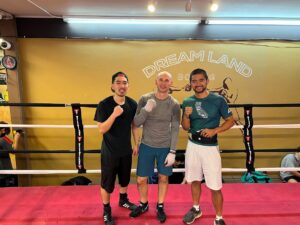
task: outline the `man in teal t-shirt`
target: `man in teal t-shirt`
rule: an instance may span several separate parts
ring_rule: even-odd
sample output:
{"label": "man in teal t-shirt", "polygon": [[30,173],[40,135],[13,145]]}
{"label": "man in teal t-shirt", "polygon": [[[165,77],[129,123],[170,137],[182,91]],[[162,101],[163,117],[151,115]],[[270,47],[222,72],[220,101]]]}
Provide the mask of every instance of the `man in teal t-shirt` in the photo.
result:
{"label": "man in teal t-shirt", "polygon": [[[223,198],[221,190],[222,186],[221,169],[221,159],[218,146],[217,134],[225,131],[231,128],[234,124],[234,120],[231,112],[224,98],[217,94],[211,93],[206,89],[209,82],[206,71],[202,69],[194,69],[190,75],[190,84],[195,93],[195,95],[185,99],[182,105],[183,113],[181,122],[183,129],[188,131],[189,135],[189,139],[186,150],[185,167],[185,177],[187,182],[191,184],[193,206],[186,214],[183,219],[184,223],[189,224],[193,223],[195,219],[199,218],[202,214],[199,204],[201,192],[201,181],[205,178],[206,186],[212,191],[212,199],[216,214],[215,225],[225,225],[224,219],[222,218]],[[220,126],[220,120],[222,117],[225,121]]]}

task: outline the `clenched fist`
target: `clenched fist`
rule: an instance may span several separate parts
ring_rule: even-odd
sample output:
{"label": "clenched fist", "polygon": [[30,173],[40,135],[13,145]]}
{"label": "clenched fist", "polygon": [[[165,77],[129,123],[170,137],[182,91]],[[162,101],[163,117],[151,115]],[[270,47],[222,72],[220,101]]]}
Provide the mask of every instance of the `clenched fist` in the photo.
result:
{"label": "clenched fist", "polygon": [[189,117],[192,113],[193,112],[193,108],[191,107],[185,107],[184,112],[184,116],[188,118],[189,118]]}
{"label": "clenched fist", "polygon": [[122,107],[119,105],[115,107],[113,113],[114,116],[116,117],[120,116],[123,112],[124,111]]}
{"label": "clenched fist", "polygon": [[151,112],[156,106],[156,101],[153,99],[148,99],[146,105],[145,104],[144,108],[147,112]]}

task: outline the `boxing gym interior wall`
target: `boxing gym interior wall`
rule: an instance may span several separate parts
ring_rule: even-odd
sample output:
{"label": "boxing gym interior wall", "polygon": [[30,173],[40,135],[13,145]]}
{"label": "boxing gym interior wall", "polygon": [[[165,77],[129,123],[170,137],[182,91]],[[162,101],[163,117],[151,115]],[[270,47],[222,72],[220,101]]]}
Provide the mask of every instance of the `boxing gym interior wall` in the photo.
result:
{"label": "boxing gym interior wall", "polygon": [[[107,96],[112,94],[110,89],[111,81],[111,75],[118,71],[122,71],[129,75],[129,90],[128,95],[137,100],[143,94],[154,90],[155,75],[160,71],[166,70],[172,73],[174,81],[171,91],[173,96],[181,102],[184,98],[194,93],[187,88],[189,73],[194,69],[199,67],[208,70],[210,80],[209,89],[224,96],[228,102],[233,104],[286,103],[295,103],[300,102],[299,91],[299,74],[300,42],[274,41],[223,41],[183,40],[157,41],[153,40],[143,41],[72,39],[28,38],[18,38],[17,42],[19,50],[19,75],[22,82],[22,98],[24,102],[75,103],[88,103],[95,104]],[[51,150],[58,149],[74,149],[74,129],[37,128],[26,130],[27,149]],[[289,148],[296,148],[299,144],[299,129],[253,129],[254,149]],[[25,107],[24,112],[24,124],[72,124],[72,113],[70,108],[55,108]],[[254,124],[291,124],[299,122],[300,108],[253,108]],[[69,154],[29,154],[29,169],[75,169],[74,156]],[[243,137],[240,129],[232,129],[225,134],[220,134],[220,149],[244,149]],[[257,153],[255,165],[259,167],[278,167],[283,153]],[[46,180],[44,176],[32,175],[32,185],[58,185],[73,175],[48,175]],[[245,167],[245,153],[222,154],[223,168]],[[101,138],[96,129],[85,129],[85,149],[97,149],[100,145]],[[100,154],[85,154],[85,169],[99,169]],[[82,108],[82,116],[84,125],[95,124],[93,120],[95,109],[91,108]],[[231,108],[238,124],[244,124],[243,110]],[[181,131],[178,143],[178,149],[185,149],[187,138],[186,132]],[[99,183],[99,175],[87,175],[95,183]],[[136,167],[136,157],[132,168]]]}

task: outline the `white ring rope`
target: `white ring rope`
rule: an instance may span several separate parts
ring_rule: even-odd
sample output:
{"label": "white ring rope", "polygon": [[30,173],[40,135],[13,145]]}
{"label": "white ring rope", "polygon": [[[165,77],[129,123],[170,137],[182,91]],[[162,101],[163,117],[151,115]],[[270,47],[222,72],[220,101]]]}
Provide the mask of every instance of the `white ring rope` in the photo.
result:
{"label": "white ring rope", "polygon": [[[78,170],[0,170],[0,174],[23,174],[27,175],[32,174],[30,175],[36,174],[40,175],[51,174],[78,174]],[[300,171],[300,167],[287,167],[283,168],[279,167],[275,167],[273,168],[257,168],[254,170],[258,171],[269,172],[290,171]],[[247,170],[248,169],[242,168],[222,168],[222,172],[246,172]],[[101,173],[101,170],[86,170],[86,174],[96,174]],[[179,169],[173,169],[173,172],[185,172],[185,169],[181,168]],[[135,173],[137,169],[133,169],[132,168],[131,173]],[[157,169],[155,169],[155,172],[157,172]]]}
{"label": "white ring rope", "polygon": [[[25,175],[34,174],[77,174],[79,170],[0,170],[0,174],[27,174]],[[72,125],[49,125],[41,124],[37,125],[23,124],[1,124],[1,127],[27,128],[74,128],[74,126]],[[287,167],[283,168],[279,167],[275,167],[273,168],[257,168],[254,170],[259,171],[273,172],[286,171],[300,171],[300,167]],[[276,124],[274,125],[253,125],[253,128],[300,128],[300,124]],[[222,168],[222,172],[245,172],[248,170],[245,168]],[[87,175],[88,174],[97,173],[101,173],[101,170],[86,170]],[[84,128],[97,128],[97,125],[84,125]],[[236,129],[240,129],[245,127],[242,125],[236,125],[231,128]],[[173,172],[185,172],[185,170],[183,169],[173,169]],[[136,172],[136,169],[132,169],[131,172],[134,173]],[[156,168],[155,171],[157,172]]]}
{"label": "white ring rope", "polygon": [[[1,124],[0,126],[3,127],[23,128],[74,128],[74,126],[72,125],[56,125],[38,124],[34,125],[26,124]],[[276,128],[298,128],[296,129],[300,128],[300,124],[275,124],[273,125],[253,125],[252,129],[253,128]],[[242,125],[236,125],[231,128],[233,129],[241,129],[245,127]],[[97,128],[97,125],[84,125],[84,128]]]}

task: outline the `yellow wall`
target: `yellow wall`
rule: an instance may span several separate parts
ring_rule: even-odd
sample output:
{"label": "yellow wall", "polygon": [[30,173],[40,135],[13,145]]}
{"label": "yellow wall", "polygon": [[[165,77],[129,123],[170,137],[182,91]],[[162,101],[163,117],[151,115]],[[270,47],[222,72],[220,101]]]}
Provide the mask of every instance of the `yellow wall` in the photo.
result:
{"label": "yellow wall", "polygon": [[[195,68],[200,67],[207,70],[211,79],[209,89],[214,90],[219,90],[225,77],[230,77],[230,91],[233,96],[232,103],[291,103],[300,102],[299,87],[299,73],[300,43],[276,42],[186,41],[112,41],[90,40],[40,39],[18,39],[20,54],[19,68],[23,86],[23,98],[25,102],[74,103],[97,103],[102,99],[111,94],[110,87],[112,73],[122,70],[129,75],[130,89],[128,95],[138,100],[141,95],[154,89],[154,77],[151,73],[153,69],[157,71],[166,70],[172,73],[174,77],[174,87],[181,91],[174,91],[172,95],[180,101],[193,93],[182,90],[188,82],[188,74]],[[40,129],[27,129],[28,148],[45,150],[62,149],[74,149],[74,131],[70,129]],[[254,134],[254,145],[255,149],[266,148],[296,148],[299,144],[299,129],[255,129]],[[29,124],[72,124],[72,114],[70,108],[26,108],[25,122]],[[300,108],[270,108],[266,109],[254,108],[254,124],[268,124],[299,123]],[[30,169],[74,169],[74,157],[66,154],[59,154],[35,155],[31,154],[30,159]],[[220,136],[220,145],[222,149],[244,149],[240,130],[234,129]],[[257,154],[256,167],[278,166],[282,154]],[[245,167],[245,154],[223,154],[223,167]],[[101,138],[96,129],[85,129],[85,149],[95,149],[99,147]],[[68,176],[56,176],[32,176],[33,185],[61,184]],[[90,155],[86,154],[85,165],[87,169],[99,169],[99,155],[95,154]],[[83,124],[93,124],[94,109],[82,108]],[[184,149],[186,144],[186,134],[181,131],[177,149]],[[98,175],[88,176],[98,183]],[[238,110],[242,123],[243,121],[243,110]],[[237,118],[237,111],[233,111]],[[231,63],[236,63],[234,68]],[[148,72],[144,72],[146,67]]]}

